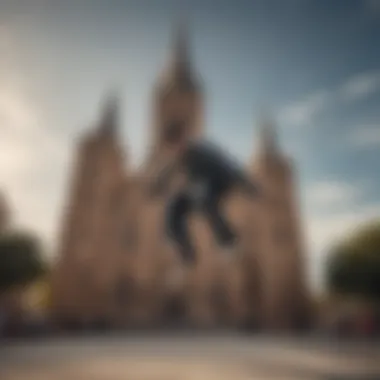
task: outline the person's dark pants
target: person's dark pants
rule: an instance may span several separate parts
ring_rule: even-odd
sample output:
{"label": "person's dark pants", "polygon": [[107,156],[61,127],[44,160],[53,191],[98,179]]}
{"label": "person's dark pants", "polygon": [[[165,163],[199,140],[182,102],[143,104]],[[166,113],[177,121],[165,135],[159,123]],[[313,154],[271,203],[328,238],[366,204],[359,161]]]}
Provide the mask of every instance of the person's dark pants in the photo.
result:
{"label": "person's dark pants", "polygon": [[188,220],[190,213],[198,209],[205,215],[209,222],[216,239],[221,246],[231,246],[235,241],[235,235],[231,228],[221,213],[221,203],[228,190],[227,186],[213,185],[208,188],[204,196],[199,202],[195,202],[190,193],[185,190],[177,194],[172,198],[167,207],[166,224],[167,232],[170,238],[176,243],[185,262],[190,264],[195,262],[195,248],[189,235]]}

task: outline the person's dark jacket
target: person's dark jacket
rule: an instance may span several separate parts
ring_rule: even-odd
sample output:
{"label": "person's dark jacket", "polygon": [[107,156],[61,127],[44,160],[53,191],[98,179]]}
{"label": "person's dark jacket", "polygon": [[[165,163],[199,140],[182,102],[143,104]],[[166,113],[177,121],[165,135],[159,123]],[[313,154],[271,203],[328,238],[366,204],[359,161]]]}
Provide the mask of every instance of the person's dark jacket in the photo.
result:
{"label": "person's dark jacket", "polygon": [[190,183],[203,182],[229,189],[236,186],[241,187],[247,192],[252,195],[258,194],[258,188],[239,165],[222,150],[209,142],[200,141],[189,144],[183,155],[169,165],[160,172],[154,185],[154,192],[160,192],[169,182],[174,172],[183,171],[188,178]]}

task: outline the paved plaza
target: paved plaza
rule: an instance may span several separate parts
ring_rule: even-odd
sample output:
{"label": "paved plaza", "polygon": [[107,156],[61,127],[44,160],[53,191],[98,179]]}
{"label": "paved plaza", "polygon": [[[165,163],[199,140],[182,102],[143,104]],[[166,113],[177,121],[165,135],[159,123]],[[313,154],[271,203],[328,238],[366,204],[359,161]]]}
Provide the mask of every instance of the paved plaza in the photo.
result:
{"label": "paved plaza", "polygon": [[120,335],[114,335],[99,337],[82,337],[27,341],[2,342],[0,349],[0,380],[75,380],[79,379],[110,380],[239,380],[299,380],[324,379],[328,380],[369,379],[380,379],[380,349],[376,344],[352,343],[341,343],[311,339],[272,338],[261,336],[241,336],[233,334],[223,334],[210,336],[188,334],[164,336]]}

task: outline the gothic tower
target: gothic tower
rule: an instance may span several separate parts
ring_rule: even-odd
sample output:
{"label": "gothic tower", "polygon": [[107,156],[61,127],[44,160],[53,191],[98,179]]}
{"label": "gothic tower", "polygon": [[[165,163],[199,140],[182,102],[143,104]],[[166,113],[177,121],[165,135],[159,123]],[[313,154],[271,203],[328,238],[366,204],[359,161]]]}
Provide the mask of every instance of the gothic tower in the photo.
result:
{"label": "gothic tower", "polygon": [[154,90],[154,118],[152,135],[153,139],[152,143],[154,152],[166,153],[166,133],[168,128],[179,123],[184,123],[185,127],[184,134],[191,136],[196,136],[202,133],[203,115],[203,100],[201,86],[192,66],[188,43],[188,38],[185,27],[181,23],[175,32],[172,46],[171,57]]}
{"label": "gothic tower", "polygon": [[[185,27],[182,23],[175,32],[172,47],[170,60],[154,89],[153,108],[153,120],[151,136],[150,151],[145,170],[154,175],[166,163],[174,159],[172,152],[166,143],[167,131],[173,128],[183,128],[182,133],[189,138],[197,138],[203,134],[204,112],[204,101],[203,90],[200,79],[196,74],[191,61],[188,39]],[[210,319],[210,315],[206,316],[201,314],[210,314],[209,305],[209,289],[211,285],[212,263],[209,258],[213,258],[212,249],[213,240],[206,222],[201,218],[194,216],[190,222],[190,232],[196,243],[196,248],[198,256],[198,264],[192,280],[193,285],[189,285],[189,296],[193,301],[188,301],[189,311],[189,318],[193,320]],[[143,251],[147,252],[151,251],[156,259],[168,255],[172,258],[176,256],[175,248],[166,240],[164,228],[164,201],[154,205],[147,201],[144,205],[144,218],[150,226],[145,231],[147,239],[142,239],[147,242]]]}
{"label": "gothic tower", "polygon": [[260,222],[257,226],[257,262],[261,296],[260,297],[260,309],[261,325],[270,329],[287,329],[295,327],[300,323],[299,311],[304,309],[306,291],[304,279],[303,256],[304,250],[300,228],[299,212],[296,200],[295,178],[290,161],[281,151],[273,124],[268,118],[261,121],[260,142],[254,166],[254,174],[261,185],[264,197],[258,214]]}
{"label": "gothic tower", "polygon": [[117,248],[121,241],[121,236],[117,236],[116,220],[120,207],[120,184],[124,179],[123,164],[123,158],[118,140],[118,100],[116,94],[112,94],[106,100],[101,117],[95,129],[85,135],[79,142],[77,155],[73,170],[68,197],[68,201],[63,220],[62,243],[55,274],[53,288],[54,310],[60,317],[78,319],[84,322],[98,322],[107,320],[108,316],[112,309],[113,289],[115,278],[115,269],[118,265],[118,258],[114,256],[119,252]]}

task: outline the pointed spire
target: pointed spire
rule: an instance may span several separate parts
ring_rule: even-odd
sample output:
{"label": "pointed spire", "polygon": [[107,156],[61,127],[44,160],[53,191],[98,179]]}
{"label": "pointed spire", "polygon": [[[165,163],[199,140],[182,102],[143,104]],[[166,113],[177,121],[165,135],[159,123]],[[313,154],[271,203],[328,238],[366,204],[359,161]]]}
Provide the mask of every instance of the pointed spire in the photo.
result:
{"label": "pointed spire", "polygon": [[119,121],[119,99],[118,92],[114,88],[108,95],[105,100],[103,107],[99,128],[102,134],[112,136],[116,134],[118,129]]}
{"label": "pointed spire", "polygon": [[268,114],[262,114],[260,119],[259,130],[259,152],[264,155],[268,156],[268,155],[272,156],[278,154],[280,150],[279,148],[277,135],[274,124],[273,120],[269,116]]}
{"label": "pointed spire", "polygon": [[160,84],[161,88],[166,89],[174,87],[189,90],[193,90],[198,87],[198,84],[193,73],[190,61],[188,34],[185,22],[183,18],[182,21],[178,23],[174,30],[170,61],[159,84]]}
{"label": "pointed spire", "polygon": [[189,61],[188,40],[188,35],[186,25],[183,18],[178,24],[174,33],[174,41],[172,55],[173,53],[173,69],[177,71],[181,71],[188,68]]}

